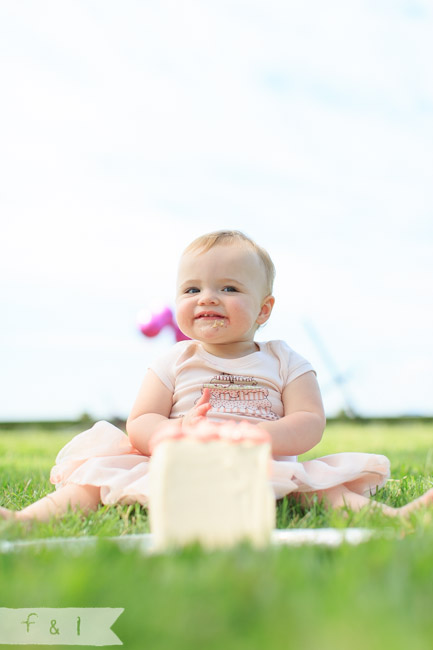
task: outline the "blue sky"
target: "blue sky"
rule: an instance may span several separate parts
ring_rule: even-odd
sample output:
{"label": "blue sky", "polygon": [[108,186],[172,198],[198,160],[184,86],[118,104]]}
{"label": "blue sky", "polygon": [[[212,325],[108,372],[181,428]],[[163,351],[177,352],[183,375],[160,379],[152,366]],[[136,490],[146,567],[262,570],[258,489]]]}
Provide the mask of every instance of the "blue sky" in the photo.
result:
{"label": "blue sky", "polygon": [[[0,420],[75,417],[86,411],[97,417],[127,416],[148,363],[173,342],[169,331],[149,341],[137,332],[137,313],[155,303],[172,304],[177,260],[183,247],[203,232],[226,227],[242,229],[269,250],[277,266],[276,305],[272,319],[258,338],[282,338],[316,365],[328,415],[341,410],[347,398],[360,414],[432,414],[432,339],[433,205],[432,174],[433,126],[433,78],[431,74],[433,11],[429,2],[286,2],[274,0],[219,2],[14,2],[7,0],[0,5],[0,35],[2,46],[0,125],[2,146],[0,152],[2,235],[0,353]],[[335,372],[345,376],[345,396],[335,383]]]}

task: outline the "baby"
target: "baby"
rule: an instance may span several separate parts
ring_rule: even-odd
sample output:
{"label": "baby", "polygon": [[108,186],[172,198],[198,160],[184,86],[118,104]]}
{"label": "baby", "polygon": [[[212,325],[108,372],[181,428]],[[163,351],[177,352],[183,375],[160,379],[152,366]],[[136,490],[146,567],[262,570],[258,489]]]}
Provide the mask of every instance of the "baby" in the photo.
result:
{"label": "baby", "polygon": [[149,368],[127,422],[128,437],[107,422],[98,422],[89,430],[78,435],[60,451],[50,477],[57,490],[16,513],[1,507],[0,515],[6,518],[46,520],[71,508],[86,511],[97,508],[99,504],[134,503],[147,504],[149,484],[148,470],[151,438],[167,420],[173,420],[175,425],[193,425],[205,418],[217,421],[246,420],[266,430],[270,434],[273,457],[271,479],[276,499],[291,493],[301,497],[315,493],[330,507],[346,506],[356,511],[370,503],[388,515],[405,516],[414,509],[433,501],[433,488],[418,499],[400,508],[395,508],[370,500],[369,495],[385,483],[389,475],[389,460],[382,455],[359,453],[342,453],[299,463],[297,456],[315,447],[321,439],[325,426],[325,416],[316,376],[312,365],[282,341],[257,342],[255,338],[258,328],[266,323],[271,315],[275,300],[272,294],[275,268],[267,252],[240,231],[218,231],[196,239],[182,254],[177,278],[176,316],[180,330],[191,339],[176,344]]}

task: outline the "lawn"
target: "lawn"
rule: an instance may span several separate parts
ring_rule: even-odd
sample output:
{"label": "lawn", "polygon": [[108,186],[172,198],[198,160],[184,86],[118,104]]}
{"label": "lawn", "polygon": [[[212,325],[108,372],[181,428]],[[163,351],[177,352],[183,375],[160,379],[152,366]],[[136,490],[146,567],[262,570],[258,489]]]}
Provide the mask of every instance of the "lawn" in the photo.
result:
{"label": "lawn", "polygon": [[[375,529],[378,536],[358,546],[346,545],[333,549],[319,547],[271,548],[260,552],[244,546],[225,552],[206,553],[196,546],[162,556],[145,556],[136,550],[125,552],[102,538],[96,547],[75,555],[63,550],[30,550],[0,555],[0,607],[122,607],[126,609],[113,628],[127,648],[194,650],[198,649],[311,648],[321,650],[394,648],[429,649],[433,646],[433,521],[430,511],[419,512],[405,523],[379,516],[377,512],[327,512],[317,503],[307,512],[287,498],[278,504],[278,527],[364,526]],[[392,425],[331,424],[322,443],[309,457],[342,450],[386,453],[392,461],[392,480],[376,497],[392,505],[403,504],[431,486],[433,470],[433,426],[420,423]],[[47,476],[56,453],[74,431],[4,432],[0,433],[1,505],[20,508],[51,489]],[[64,519],[26,529],[16,524],[0,523],[1,539],[79,535],[109,536],[149,531],[145,510],[137,507],[102,508],[86,519],[70,512]]]}

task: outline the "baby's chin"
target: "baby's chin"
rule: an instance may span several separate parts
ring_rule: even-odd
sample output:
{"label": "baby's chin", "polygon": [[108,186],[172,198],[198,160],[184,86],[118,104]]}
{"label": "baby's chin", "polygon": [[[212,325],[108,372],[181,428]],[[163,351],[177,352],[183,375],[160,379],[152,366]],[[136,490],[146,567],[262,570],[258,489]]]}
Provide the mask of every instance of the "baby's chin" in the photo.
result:
{"label": "baby's chin", "polygon": [[226,318],[215,318],[210,319],[206,318],[203,318],[195,320],[194,325],[196,331],[202,331],[206,332],[211,331],[217,332],[226,329],[228,325],[228,322]]}

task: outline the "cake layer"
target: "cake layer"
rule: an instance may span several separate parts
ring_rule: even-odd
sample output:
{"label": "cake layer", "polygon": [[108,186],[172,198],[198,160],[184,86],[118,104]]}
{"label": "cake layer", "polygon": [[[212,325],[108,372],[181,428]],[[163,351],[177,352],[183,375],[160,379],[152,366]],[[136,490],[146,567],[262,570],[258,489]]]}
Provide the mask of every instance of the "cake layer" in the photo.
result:
{"label": "cake layer", "polygon": [[242,541],[248,541],[259,548],[269,543],[271,532],[275,525],[275,499],[268,481],[270,457],[269,437],[266,432],[251,425],[223,424],[205,422],[206,426],[196,426],[185,431],[165,430],[153,442],[153,453],[150,464],[150,489],[149,510],[151,529],[154,535],[156,548],[162,549],[181,546],[196,542],[209,549],[227,547]]}

